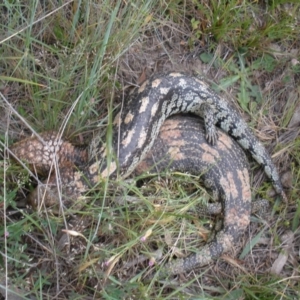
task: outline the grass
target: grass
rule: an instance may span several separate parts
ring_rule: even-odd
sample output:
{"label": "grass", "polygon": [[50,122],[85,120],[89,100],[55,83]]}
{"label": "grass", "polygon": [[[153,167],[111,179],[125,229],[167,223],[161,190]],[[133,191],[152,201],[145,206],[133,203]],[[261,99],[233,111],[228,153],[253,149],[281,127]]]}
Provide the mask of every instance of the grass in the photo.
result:
{"label": "grass", "polygon": [[[0,165],[1,241],[0,290],[2,294],[13,292],[20,295],[18,299],[30,299],[30,294],[39,299],[200,299],[296,299],[299,295],[299,259],[296,254],[299,249],[299,160],[299,123],[290,128],[290,121],[299,106],[300,43],[299,14],[300,6],[297,2],[275,1],[256,2],[242,1],[104,1],[37,1],[6,1],[0,5],[0,105],[1,109],[0,124],[1,158]],[[81,211],[66,211],[64,217],[55,215],[48,211],[38,212],[20,208],[20,202],[36,184],[25,167],[10,163],[3,148],[35,131],[61,130],[66,137],[77,144],[87,143],[98,132],[103,133],[112,120],[112,113],[132,85],[136,84],[141,77],[170,69],[201,72],[219,93],[226,94],[239,108],[252,128],[274,156],[274,160],[287,179],[284,183],[290,188],[288,208],[281,204],[265,222],[254,218],[251,226],[235,250],[212,265],[180,278],[180,282],[167,280],[160,284],[141,282],[141,276],[147,269],[149,260],[165,261],[171,252],[177,256],[196,251],[207,236],[210,220],[200,220],[187,212],[188,208],[208,198],[196,179],[183,174],[154,178],[138,187],[132,181],[99,185],[90,195],[91,199]],[[69,227],[70,247],[58,239],[69,218],[71,213],[86,221],[85,229]],[[253,167],[253,191],[275,202],[270,192],[270,182],[262,183],[261,172]],[[269,274],[269,270],[285,244],[290,245],[289,256],[279,276]],[[236,259],[249,242],[261,233],[264,238],[243,256],[243,262]],[[282,233],[288,230],[293,232],[293,246],[282,239]],[[138,202],[115,202],[129,194],[137,198]],[[145,260],[137,265],[137,259]]]}

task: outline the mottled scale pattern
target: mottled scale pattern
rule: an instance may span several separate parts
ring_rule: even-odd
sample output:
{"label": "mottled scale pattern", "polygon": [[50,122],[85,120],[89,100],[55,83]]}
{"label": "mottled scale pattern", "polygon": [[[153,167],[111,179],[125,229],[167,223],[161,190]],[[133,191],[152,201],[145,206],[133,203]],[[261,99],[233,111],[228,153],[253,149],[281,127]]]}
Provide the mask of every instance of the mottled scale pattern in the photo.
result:
{"label": "mottled scale pattern", "polygon": [[[123,108],[114,119],[112,146],[100,143],[94,143],[93,151],[89,151],[94,155],[89,155],[89,166],[86,173],[88,180],[96,184],[104,178],[120,176],[124,178],[129,175],[152,147],[160,128],[167,117],[179,113],[191,113],[203,117],[207,141],[212,145],[216,143],[218,136],[215,125],[217,125],[235,139],[244,149],[249,151],[255,160],[264,167],[265,174],[272,180],[276,192],[282,196],[283,200],[287,201],[278,173],[269,155],[265,149],[253,134],[238,112],[226,101],[210,89],[205,82],[195,77],[173,72],[173,73],[155,75],[143,83],[139,89],[124,103]],[[52,158],[52,153],[47,152],[46,159]]]}
{"label": "mottled scale pattern", "polygon": [[196,253],[182,259],[171,260],[168,264],[160,269],[159,277],[164,277],[171,274],[176,274],[190,271],[207,264],[218,258],[222,254],[232,248],[239,238],[244,232],[250,221],[251,203],[251,196],[249,170],[248,162],[245,154],[239,145],[221,130],[217,130],[219,137],[215,145],[208,144],[205,138],[205,133],[202,121],[198,118],[187,116],[174,116],[167,120],[162,127],[152,149],[138,166],[135,171],[139,174],[146,171],[151,172],[162,172],[167,170],[185,172],[195,175],[202,174],[201,177],[206,187],[212,190],[213,194],[217,196],[222,204],[224,217],[222,230],[219,231],[211,242],[207,244]]}
{"label": "mottled scale pattern", "polygon": [[[58,199],[62,200],[61,205],[81,207],[83,202],[87,200],[86,193],[101,180],[113,177],[126,178],[134,169],[140,170],[150,164],[147,158],[143,160],[154,144],[157,157],[171,153],[173,169],[198,175],[210,160],[213,164],[204,175],[204,184],[220,197],[224,212],[224,227],[216,236],[214,240],[195,255],[169,263],[162,273],[174,274],[204,265],[215,259],[230,248],[249,223],[250,205],[250,190],[248,168],[244,153],[231,140],[225,132],[231,136],[263,166],[266,173],[272,181],[277,192],[287,201],[276,169],[264,147],[257,140],[239,114],[222,98],[210,90],[204,82],[197,78],[178,73],[170,73],[162,75],[155,75],[144,83],[124,104],[123,108],[115,118],[111,145],[95,141],[88,154],[86,150],[76,148],[63,140],[55,133],[44,133],[39,138],[31,137],[12,146],[11,151],[19,158],[26,161],[34,171],[44,173],[51,169],[52,165],[59,166],[58,176],[54,173],[28,197],[33,207],[43,204],[47,206],[57,205]],[[192,113],[203,118],[205,131],[203,133],[201,125],[198,130],[191,125],[194,121],[185,124],[173,119],[174,124],[170,126],[169,134],[157,136],[167,117],[178,113]],[[157,164],[156,168],[164,168],[164,165]],[[215,125],[219,126],[223,131],[217,129]],[[223,163],[218,167],[217,162]]]}
{"label": "mottled scale pattern", "polygon": [[[189,76],[179,73],[171,73],[167,74],[159,74],[144,82],[137,92],[125,103],[123,111],[116,117],[113,141],[113,148],[117,154],[121,174],[125,175],[130,173],[135,167],[137,162],[140,161],[152,146],[159,129],[165,119],[171,115],[181,112],[189,112],[203,117],[205,122],[206,138],[210,144],[214,144],[218,137],[215,126],[216,125],[220,127],[237,141],[245,150],[249,151],[254,159],[263,167],[266,174],[272,181],[276,192],[281,195],[284,201],[287,201],[278,173],[267,151],[253,134],[239,113],[224,99],[210,89],[206,83],[196,77]],[[106,169],[104,175],[115,173],[115,168],[108,171]],[[98,161],[103,157],[103,152],[101,152]]]}
{"label": "mottled scale pattern", "polygon": [[46,175],[56,164],[63,165],[67,162],[72,162],[76,165],[86,164],[88,157],[88,152],[86,147],[81,147],[75,146],[68,142],[62,139],[58,132],[50,131],[48,132],[44,132],[38,135],[38,137],[30,137],[22,140],[14,144],[10,149],[16,157],[21,159],[30,164],[31,170],[36,172],[40,175]]}
{"label": "mottled scale pattern", "polygon": [[[139,174],[147,172],[165,172],[166,170],[186,172],[196,175],[202,174],[201,178],[206,186],[220,202],[222,206],[222,210],[215,204],[210,205],[209,213],[219,213],[223,211],[224,218],[223,227],[211,242],[200,249],[198,253],[185,258],[171,261],[160,271],[159,276],[164,277],[171,274],[186,272],[205,265],[216,259],[231,248],[248,225],[251,207],[250,179],[248,172],[249,166],[245,154],[239,146],[223,132],[218,130],[219,138],[215,145],[208,144],[205,137],[204,125],[200,118],[189,116],[172,116],[163,124],[151,150],[135,169],[135,173]],[[86,155],[83,149],[74,147],[67,142],[60,140],[57,156],[66,155],[66,160],[60,159],[59,169],[61,177],[60,185],[63,192],[66,196],[65,205],[80,208],[83,200],[82,195],[89,190],[89,185],[86,181],[86,169],[83,165]],[[53,171],[48,183],[51,188],[47,190],[47,195],[44,199],[46,206],[55,206],[58,198],[56,183],[56,175]],[[41,148],[40,140],[26,140],[28,148],[35,155],[29,155],[36,159],[43,172],[50,169],[50,165],[41,163],[40,152],[32,150]],[[44,194],[46,185],[41,186],[30,194],[28,199],[33,206],[38,205],[37,197]],[[43,133],[46,142],[49,136],[58,136],[54,133]],[[49,148],[49,143],[46,143],[47,149]],[[77,170],[82,167],[82,171]]]}

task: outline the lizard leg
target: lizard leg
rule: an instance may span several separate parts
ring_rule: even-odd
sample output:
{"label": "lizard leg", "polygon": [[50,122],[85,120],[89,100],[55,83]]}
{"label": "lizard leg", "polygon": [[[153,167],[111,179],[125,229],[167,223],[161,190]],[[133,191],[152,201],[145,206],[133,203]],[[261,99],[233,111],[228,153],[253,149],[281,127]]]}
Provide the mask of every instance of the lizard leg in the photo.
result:
{"label": "lizard leg", "polygon": [[204,119],[204,123],[206,134],[206,139],[210,145],[215,145],[218,139],[218,133],[215,124],[216,124],[215,111],[212,106],[208,103],[203,103],[201,106],[202,114]]}
{"label": "lizard leg", "polygon": [[[217,215],[221,213],[222,213],[222,205],[219,201],[215,203],[208,203],[207,206],[203,205],[197,205],[195,209],[196,209],[196,213],[201,216],[213,215]],[[269,201],[265,199],[260,199],[253,201],[251,204],[251,214],[259,213],[257,214],[262,215],[263,215],[270,205]]]}

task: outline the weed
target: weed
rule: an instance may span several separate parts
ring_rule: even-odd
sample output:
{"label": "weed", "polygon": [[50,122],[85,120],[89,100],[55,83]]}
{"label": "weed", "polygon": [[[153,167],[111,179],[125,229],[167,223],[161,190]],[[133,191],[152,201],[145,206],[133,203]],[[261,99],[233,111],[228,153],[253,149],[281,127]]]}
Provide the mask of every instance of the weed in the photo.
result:
{"label": "weed", "polygon": [[[8,295],[8,285],[16,294],[26,295],[26,290],[39,299],[178,299],[215,298],[230,299],[266,299],[293,298],[299,292],[293,271],[300,267],[291,250],[289,264],[281,272],[281,278],[266,274],[280,250],[279,232],[291,226],[295,236],[295,252],[299,250],[299,132],[288,125],[299,103],[299,97],[293,97],[290,91],[296,91],[299,84],[299,1],[200,1],[196,0],[176,1],[147,0],[139,1],[104,0],[84,1],[35,1],[4,1],[0,6],[0,105],[1,109],[0,124],[1,159],[0,163],[1,245],[1,268],[0,285]],[[182,256],[196,251],[208,237],[211,218],[199,219],[188,210],[207,198],[197,179],[185,174],[174,174],[145,181],[142,177],[136,178],[138,185],[131,182],[102,182],[87,195],[90,200],[80,212],[72,208],[59,217],[52,211],[33,212],[20,204],[35,185],[25,166],[16,166],[9,162],[3,146],[34,132],[59,129],[77,145],[89,141],[94,132],[101,135],[108,127],[107,142],[111,141],[112,115],[127,91],[127,87],[137,83],[137,78],[150,70],[159,71],[162,61],[174,62],[176,57],[182,69],[186,63],[189,68],[199,63],[199,55],[206,79],[216,82],[213,86],[220,94],[227,92],[250,117],[250,123],[269,148],[279,149],[274,158],[279,166],[292,167],[293,180],[289,208],[283,209],[281,204],[274,213],[277,218],[255,221],[232,256],[223,256],[213,265],[180,277],[180,281],[144,282],[140,279],[148,271],[149,263],[158,262],[158,269],[169,256]],[[74,216],[84,223],[84,228],[79,227],[80,221],[73,224],[70,216]],[[261,178],[259,174],[253,178],[256,186],[260,184]],[[262,189],[266,191],[270,184],[265,184]],[[195,58],[190,63],[186,57]]]}

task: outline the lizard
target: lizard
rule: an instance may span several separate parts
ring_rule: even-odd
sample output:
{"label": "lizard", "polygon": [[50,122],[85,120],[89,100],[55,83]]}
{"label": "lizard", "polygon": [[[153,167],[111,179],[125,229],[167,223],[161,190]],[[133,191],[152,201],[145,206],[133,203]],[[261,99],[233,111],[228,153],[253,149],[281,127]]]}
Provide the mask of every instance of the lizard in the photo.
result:
{"label": "lizard", "polygon": [[[152,149],[147,154],[141,163],[136,168],[135,173],[139,174],[146,171],[159,173],[165,170],[187,172],[193,175],[200,176],[206,188],[210,189],[213,195],[213,198],[218,199],[221,203],[223,215],[223,226],[221,230],[217,232],[211,241],[205,245],[195,253],[183,258],[172,259],[166,264],[162,266],[154,276],[161,278],[185,272],[189,272],[212,262],[231,249],[245,231],[250,222],[251,204],[251,190],[248,160],[244,152],[238,144],[226,134],[218,129],[218,139],[215,145],[211,145],[206,141],[203,123],[200,119],[190,116],[175,116],[166,120],[161,129]],[[215,203],[212,203],[210,210],[215,207]]]}
{"label": "lizard", "polygon": [[[71,194],[80,197],[86,190],[87,181],[94,185],[106,178],[127,178],[138,164],[142,160],[152,147],[160,128],[167,117],[179,113],[191,113],[203,117],[206,137],[209,144],[214,145],[218,138],[217,126],[234,138],[245,150],[249,151],[253,158],[263,167],[266,174],[271,180],[277,193],[287,202],[287,197],[284,191],[276,168],[269,154],[251,131],[239,113],[224,98],[212,91],[204,81],[196,77],[181,73],[172,72],[165,74],[155,74],[141,85],[124,104],[122,109],[116,116],[113,123],[112,143],[95,142],[88,155],[89,161],[83,172],[73,168],[73,181],[68,183]],[[61,149],[61,141],[59,137],[53,138],[46,135],[39,138],[34,136],[19,142],[12,146],[11,150],[17,156],[22,158],[35,167],[46,162],[50,167],[54,158],[58,160],[65,159],[59,154]],[[29,158],[26,154],[26,144],[30,144],[33,149],[40,149],[34,154]]]}
{"label": "lizard", "polygon": [[[229,250],[238,240],[249,224],[251,208],[251,190],[248,161],[244,152],[235,141],[218,128],[217,132],[219,137],[215,145],[211,145],[206,141],[203,120],[194,116],[175,115],[167,119],[162,126],[152,148],[134,170],[135,176],[146,172],[151,173],[160,173],[166,170],[185,172],[198,176],[200,175],[204,185],[212,191],[213,198],[220,201],[222,209],[215,203],[209,204],[207,210],[212,213],[218,213],[222,211],[224,216],[222,229],[217,233],[213,239],[196,253],[184,258],[171,260],[158,271],[159,278],[193,270],[211,263]],[[65,192],[70,181],[70,176],[73,163],[83,167],[88,157],[86,149],[75,147],[70,143],[61,139],[60,143],[60,172],[62,180],[67,177]],[[37,145],[29,140],[26,153],[27,157],[35,157],[39,151],[46,151],[41,144]],[[42,161],[36,166],[38,171],[45,174],[50,171],[47,161],[44,166]],[[52,132],[41,134],[45,140],[53,141],[57,133]],[[58,195],[45,198],[46,206],[54,205]],[[47,183],[52,187],[56,185],[55,172]],[[257,201],[257,205],[266,207],[266,203]],[[35,206],[34,198],[30,195],[28,199]],[[74,197],[72,188],[69,197]],[[85,186],[87,192],[89,186]]]}

